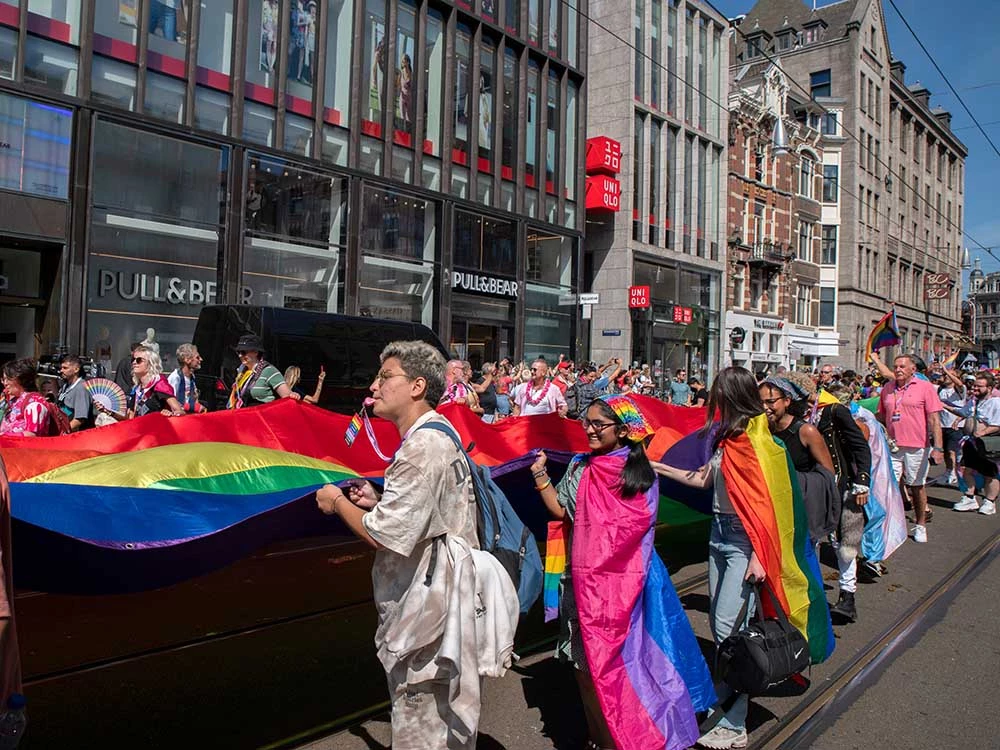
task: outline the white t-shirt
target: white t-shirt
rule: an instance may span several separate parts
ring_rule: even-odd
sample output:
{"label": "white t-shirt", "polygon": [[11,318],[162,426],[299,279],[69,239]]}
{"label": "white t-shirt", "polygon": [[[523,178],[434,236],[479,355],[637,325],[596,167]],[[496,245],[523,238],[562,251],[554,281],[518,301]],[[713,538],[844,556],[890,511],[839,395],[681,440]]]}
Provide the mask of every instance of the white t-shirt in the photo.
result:
{"label": "white t-shirt", "polygon": [[1000,398],[992,396],[976,404],[975,414],[977,422],[989,426],[1000,426]]}
{"label": "white t-shirt", "polygon": [[[966,403],[966,398],[958,396],[954,388],[950,386],[941,389],[939,392],[939,397],[941,401],[945,406],[958,407],[963,407]],[[964,420],[951,412],[946,408],[941,413],[940,417],[942,428],[947,429],[960,429]]]}
{"label": "white t-shirt", "polygon": [[520,416],[529,416],[556,413],[561,407],[566,408],[566,401],[559,388],[550,382],[546,382],[541,389],[534,389],[530,382],[518,385],[513,392],[513,399],[520,409]]}

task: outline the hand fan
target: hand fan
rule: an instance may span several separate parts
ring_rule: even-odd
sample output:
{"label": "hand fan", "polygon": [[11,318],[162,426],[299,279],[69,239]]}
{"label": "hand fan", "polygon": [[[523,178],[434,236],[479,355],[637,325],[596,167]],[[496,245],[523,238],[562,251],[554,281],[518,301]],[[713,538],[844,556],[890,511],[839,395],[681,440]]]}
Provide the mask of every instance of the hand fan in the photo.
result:
{"label": "hand fan", "polygon": [[124,413],[127,405],[127,397],[122,388],[113,381],[106,378],[92,378],[84,381],[84,387],[91,396],[92,400],[99,403],[111,412]]}

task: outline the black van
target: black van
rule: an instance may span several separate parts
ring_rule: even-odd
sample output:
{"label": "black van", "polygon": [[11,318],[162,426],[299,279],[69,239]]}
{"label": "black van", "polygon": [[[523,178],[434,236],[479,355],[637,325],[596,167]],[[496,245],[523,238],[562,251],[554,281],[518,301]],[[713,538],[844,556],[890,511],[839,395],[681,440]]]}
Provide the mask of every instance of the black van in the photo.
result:
{"label": "black van", "polygon": [[201,399],[210,410],[225,408],[239,363],[235,348],[240,336],[249,333],[260,336],[266,349],[264,358],[283,372],[290,365],[301,367],[302,377],[299,386],[307,393],[313,393],[321,366],[325,367],[326,375],[318,406],[341,413],[353,413],[359,408],[379,368],[379,356],[388,342],[399,340],[423,340],[438,349],[447,359],[451,356],[432,330],[418,323],[279,308],[241,305],[215,305],[202,308],[196,327],[193,341],[202,357],[202,366],[196,377]]}

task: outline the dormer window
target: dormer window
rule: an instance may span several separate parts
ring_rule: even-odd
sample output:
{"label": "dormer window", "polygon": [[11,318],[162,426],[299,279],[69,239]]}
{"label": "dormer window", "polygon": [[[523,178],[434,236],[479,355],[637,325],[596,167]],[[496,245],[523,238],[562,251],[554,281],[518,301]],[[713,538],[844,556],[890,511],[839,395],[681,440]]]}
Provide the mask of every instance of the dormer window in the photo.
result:
{"label": "dormer window", "polygon": [[792,27],[784,27],[776,34],[777,42],[777,49],[780,51],[787,50],[793,47],[793,46],[798,39],[798,32]]}

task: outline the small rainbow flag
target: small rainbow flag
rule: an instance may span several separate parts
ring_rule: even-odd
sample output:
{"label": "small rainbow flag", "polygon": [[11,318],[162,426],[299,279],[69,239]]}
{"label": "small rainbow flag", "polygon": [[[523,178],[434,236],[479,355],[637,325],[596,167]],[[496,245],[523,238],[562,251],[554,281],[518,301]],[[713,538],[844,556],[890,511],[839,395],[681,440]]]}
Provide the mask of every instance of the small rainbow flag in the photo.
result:
{"label": "small rainbow flag", "polygon": [[869,335],[866,346],[866,360],[870,357],[872,353],[887,346],[899,344],[901,340],[898,329],[895,311],[894,308],[878,321]]}
{"label": "small rainbow flag", "polygon": [[345,433],[344,438],[345,442],[348,447],[352,445],[360,431],[362,425],[362,421],[360,413],[355,413]]}
{"label": "small rainbow flag", "polygon": [[549,622],[558,617],[559,603],[559,585],[566,568],[566,525],[565,521],[548,522],[544,569],[543,591],[544,621]]}
{"label": "small rainbow flag", "polygon": [[941,364],[947,369],[953,369],[959,355],[959,351],[956,350],[949,354],[941,360]]}

